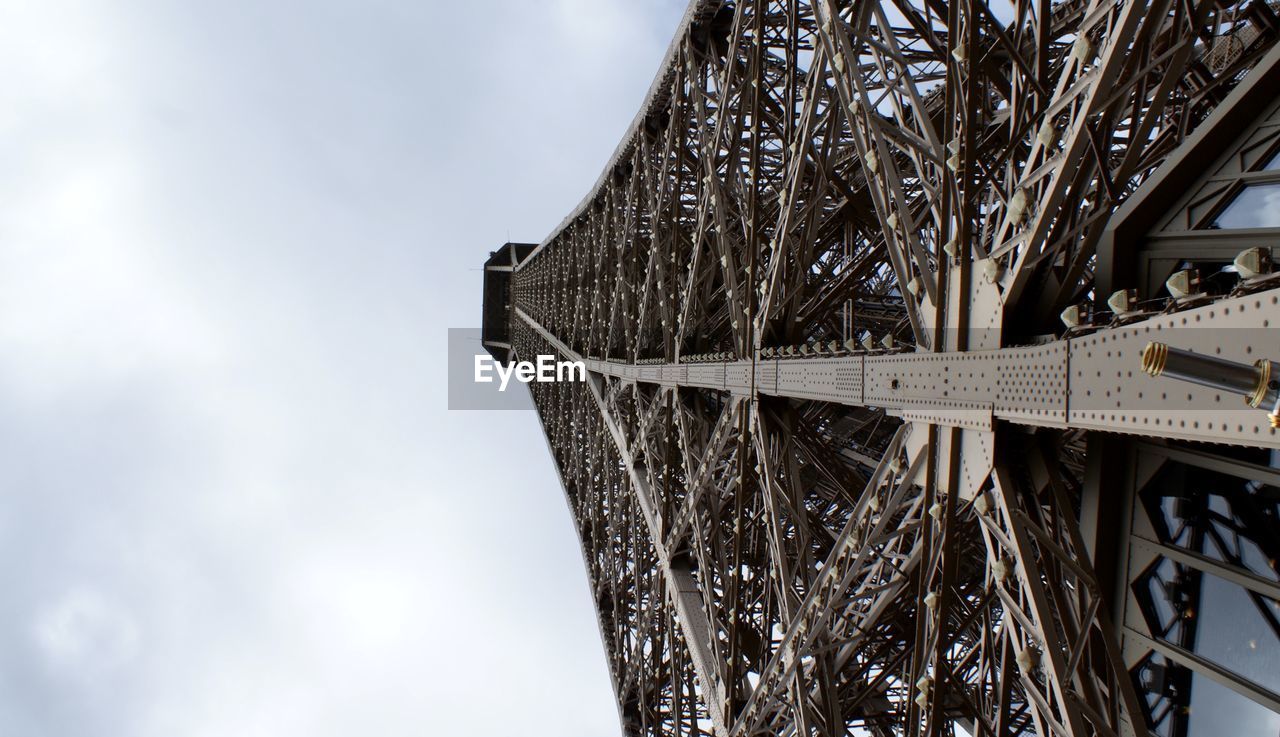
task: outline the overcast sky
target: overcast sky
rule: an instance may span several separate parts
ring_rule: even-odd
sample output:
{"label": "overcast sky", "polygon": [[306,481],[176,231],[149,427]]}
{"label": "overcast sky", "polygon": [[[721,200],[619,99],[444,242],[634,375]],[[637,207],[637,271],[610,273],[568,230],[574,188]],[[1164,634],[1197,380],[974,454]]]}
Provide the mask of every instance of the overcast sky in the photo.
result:
{"label": "overcast sky", "polygon": [[412,0],[221,0],[217,2],[0,0],[0,561],[0,734],[42,737],[289,737],[443,735],[616,736],[617,717],[576,538],[532,412],[447,412],[444,382],[445,328],[479,326],[481,261],[505,239],[540,241],[586,194],[638,108],[684,8],[680,0],[575,0],[471,3]]}

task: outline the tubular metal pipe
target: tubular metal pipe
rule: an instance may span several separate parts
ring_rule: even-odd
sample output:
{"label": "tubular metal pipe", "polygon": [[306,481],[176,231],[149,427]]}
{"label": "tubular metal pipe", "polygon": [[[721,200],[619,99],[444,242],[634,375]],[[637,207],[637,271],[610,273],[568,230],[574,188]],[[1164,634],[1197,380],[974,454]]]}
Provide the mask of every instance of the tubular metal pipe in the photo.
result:
{"label": "tubular metal pipe", "polygon": [[1156,377],[1164,376],[1243,396],[1248,406],[1270,408],[1280,396],[1280,364],[1262,358],[1252,365],[1240,363],[1170,347],[1163,343],[1153,342],[1147,345],[1142,354],[1142,367],[1145,372]]}

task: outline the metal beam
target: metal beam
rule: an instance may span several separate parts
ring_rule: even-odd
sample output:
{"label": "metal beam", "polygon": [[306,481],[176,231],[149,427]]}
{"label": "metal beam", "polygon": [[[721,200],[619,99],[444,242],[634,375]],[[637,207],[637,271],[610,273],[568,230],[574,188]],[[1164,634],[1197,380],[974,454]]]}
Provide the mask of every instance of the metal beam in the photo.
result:
{"label": "metal beam", "polygon": [[589,371],[619,379],[675,387],[699,387],[741,396],[766,395],[883,408],[908,420],[979,430],[992,430],[992,420],[1062,429],[1083,429],[1280,449],[1280,430],[1271,426],[1265,413],[1250,409],[1234,395],[1145,375],[1141,369],[1141,352],[1147,343],[1158,339],[1178,348],[1242,360],[1267,353],[1271,325],[1280,325],[1280,293],[1279,289],[1220,301],[1202,307],[1035,346],[948,353],[896,353],[786,359],[761,359],[671,364],[635,364],[582,357],[520,309],[517,316],[558,347],[565,359],[583,361]]}

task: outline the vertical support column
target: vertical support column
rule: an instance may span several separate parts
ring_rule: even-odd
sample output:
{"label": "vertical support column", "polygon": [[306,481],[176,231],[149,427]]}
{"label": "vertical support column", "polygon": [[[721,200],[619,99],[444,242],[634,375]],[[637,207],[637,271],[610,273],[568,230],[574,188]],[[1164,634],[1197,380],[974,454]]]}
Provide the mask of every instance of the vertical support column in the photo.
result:
{"label": "vertical support column", "polygon": [[661,535],[661,527],[654,510],[648,482],[638,471],[627,441],[606,403],[602,389],[602,380],[597,374],[588,374],[588,387],[626,469],[637,504],[641,511],[650,537],[659,559],[668,597],[676,610],[676,615],[710,714],[715,735],[727,737],[729,733],[726,706],[725,688],[710,650],[711,628],[694,575],[687,561],[673,561]]}

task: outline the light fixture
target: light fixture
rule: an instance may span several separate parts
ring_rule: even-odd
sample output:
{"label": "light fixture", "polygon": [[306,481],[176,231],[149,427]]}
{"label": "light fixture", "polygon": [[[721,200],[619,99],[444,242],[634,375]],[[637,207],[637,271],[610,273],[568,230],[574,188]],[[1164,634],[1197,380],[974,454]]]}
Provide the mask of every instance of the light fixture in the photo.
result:
{"label": "light fixture", "polygon": [[1122,316],[1135,311],[1137,302],[1137,297],[1136,290],[1132,289],[1123,289],[1113,292],[1107,300],[1107,304],[1115,315]]}
{"label": "light fixture", "polygon": [[1060,319],[1065,326],[1069,329],[1077,328],[1080,325],[1082,317],[1082,310],[1081,305],[1070,305],[1060,313]]}
{"label": "light fixture", "polygon": [[1165,283],[1166,288],[1175,299],[1183,299],[1200,294],[1201,281],[1198,270],[1192,269],[1187,269],[1176,272],[1167,279]]}
{"label": "light fixture", "polygon": [[1258,247],[1254,247],[1241,252],[1236,256],[1233,262],[1237,272],[1242,278],[1247,279],[1253,278],[1271,273],[1273,264],[1269,249]]}

